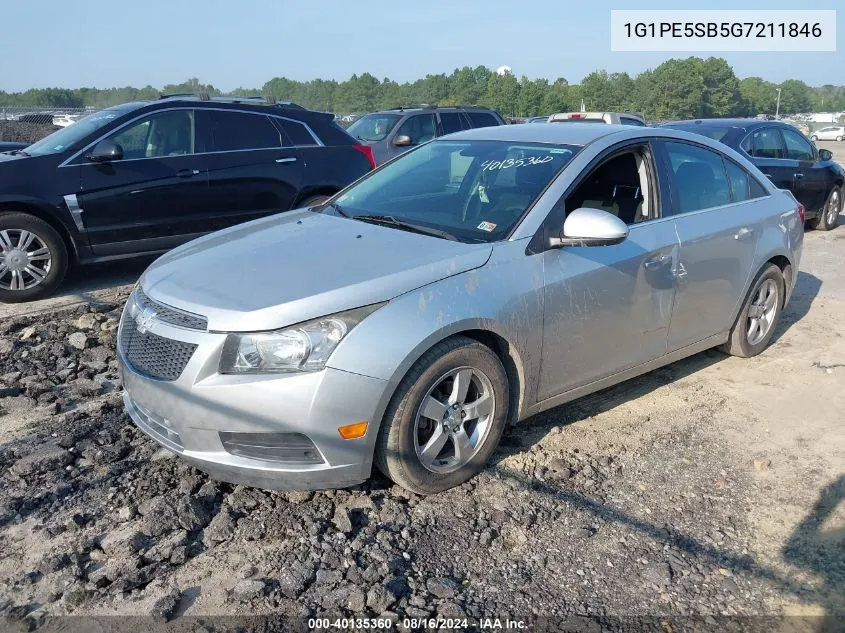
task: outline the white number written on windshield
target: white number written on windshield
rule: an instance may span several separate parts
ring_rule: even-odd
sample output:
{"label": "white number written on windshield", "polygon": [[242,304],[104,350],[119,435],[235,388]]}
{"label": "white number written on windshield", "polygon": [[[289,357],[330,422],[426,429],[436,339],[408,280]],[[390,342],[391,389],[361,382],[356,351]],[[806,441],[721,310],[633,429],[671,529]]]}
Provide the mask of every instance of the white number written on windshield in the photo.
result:
{"label": "white number written on windshield", "polygon": [[505,169],[513,167],[518,167],[543,164],[552,161],[555,157],[548,155],[544,156],[535,156],[516,159],[505,159],[500,161],[490,160],[485,161],[481,164],[482,170],[486,170],[491,171],[499,169]]}

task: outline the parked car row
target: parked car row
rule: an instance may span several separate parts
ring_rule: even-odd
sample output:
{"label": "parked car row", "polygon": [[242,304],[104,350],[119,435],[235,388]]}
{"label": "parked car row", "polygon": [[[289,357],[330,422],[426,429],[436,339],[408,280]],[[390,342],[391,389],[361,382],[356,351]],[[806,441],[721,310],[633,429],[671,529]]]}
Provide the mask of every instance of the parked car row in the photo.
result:
{"label": "parked car row", "polygon": [[49,295],[60,284],[70,266],[163,252],[202,234],[284,210],[318,204],[374,168],[371,147],[360,144],[333,122],[334,117],[289,104],[267,104],[262,100],[172,96],[152,101],[131,103],[99,111],[28,146],[0,154],[0,300],[10,302],[31,300]]}

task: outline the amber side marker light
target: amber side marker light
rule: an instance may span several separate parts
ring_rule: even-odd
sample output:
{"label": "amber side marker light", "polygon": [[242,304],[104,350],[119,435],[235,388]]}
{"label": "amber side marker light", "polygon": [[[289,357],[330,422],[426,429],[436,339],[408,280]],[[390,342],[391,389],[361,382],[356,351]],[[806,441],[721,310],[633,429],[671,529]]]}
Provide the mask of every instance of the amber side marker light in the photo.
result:
{"label": "amber side marker light", "polygon": [[338,429],[339,433],[343,439],[355,439],[363,437],[366,433],[368,426],[368,421],[361,421],[355,423],[339,427]]}

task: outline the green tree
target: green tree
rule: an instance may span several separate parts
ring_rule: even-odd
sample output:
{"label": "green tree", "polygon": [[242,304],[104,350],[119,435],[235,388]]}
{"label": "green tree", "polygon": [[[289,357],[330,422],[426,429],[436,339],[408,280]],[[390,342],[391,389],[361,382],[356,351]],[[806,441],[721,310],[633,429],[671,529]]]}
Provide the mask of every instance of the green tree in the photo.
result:
{"label": "green tree", "polygon": [[543,102],[546,94],[549,89],[549,82],[545,79],[529,80],[526,76],[522,76],[520,83],[519,96],[517,102],[517,108],[516,112],[517,116],[525,117],[536,116],[544,113],[543,106]]}
{"label": "green tree", "polygon": [[699,61],[695,58],[668,60],[653,70],[645,71],[636,77],[634,93],[637,109],[642,111],[650,118],[658,120],[700,118],[702,115],[706,85],[702,76]]}
{"label": "green tree", "polygon": [[705,60],[693,59],[698,63],[705,88],[702,98],[702,116],[709,117],[724,117],[742,114],[744,108],[738,80],[729,64],[722,58],[711,57]]}
{"label": "green tree", "polygon": [[482,98],[481,103],[496,110],[506,116],[515,116],[519,94],[520,87],[519,83],[513,74],[507,72],[500,75],[496,73],[491,73],[488,79],[486,94]]}
{"label": "green tree", "polygon": [[761,78],[757,77],[750,77],[742,79],[739,83],[739,88],[745,107],[742,113],[748,116],[753,116],[775,112],[777,94],[776,85]]}
{"label": "green tree", "polygon": [[791,79],[784,82],[779,86],[781,90],[780,101],[780,113],[799,113],[809,111],[811,107],[810,88],[802,81]]}

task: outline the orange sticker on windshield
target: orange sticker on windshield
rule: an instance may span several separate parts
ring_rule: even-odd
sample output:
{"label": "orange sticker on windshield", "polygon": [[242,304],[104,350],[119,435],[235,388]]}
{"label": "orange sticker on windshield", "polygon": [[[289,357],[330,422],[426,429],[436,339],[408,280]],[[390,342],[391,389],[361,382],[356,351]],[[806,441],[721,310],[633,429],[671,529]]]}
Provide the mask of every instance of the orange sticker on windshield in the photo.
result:
{"label": "orange sticker on windshield", "polygon": [[482,230],[487,232],[491,232],[498,226],[494,223],[483,221],[478,225],[477,229]]}

